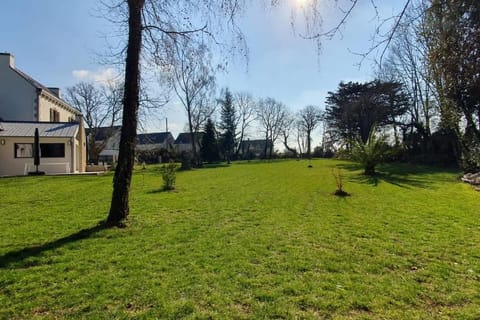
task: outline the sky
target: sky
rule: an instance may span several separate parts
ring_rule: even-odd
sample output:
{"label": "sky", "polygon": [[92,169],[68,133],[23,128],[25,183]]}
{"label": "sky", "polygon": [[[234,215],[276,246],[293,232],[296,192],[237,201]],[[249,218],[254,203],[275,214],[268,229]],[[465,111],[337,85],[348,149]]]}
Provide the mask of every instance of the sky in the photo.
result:
{"label": "sky", "polygon": [[[271,9],[259,4],[260,0],[255,1],[240,19],[239,23],[246,37],[249,50],[248,66],[244,59],[235,59],[229,62],[228,73],[217,74],[217,85],[219,89],[228,86],[231,91],[248,91],[256,98],[271,97],[282,102],[294,113],[309,104],[324,108],[324,101],[328,91],[335,91],[340,81],[368,81],[373,79],[373,62],[367,58],[359,68],[360,57],[351,52],[365,52],[371,44],[370,40],[378,22],[371,0],[360,0],[345,26],[333,40],[322,40],[322,48],[318,52],[316,42],[303,39],[291,26],[293,10],[301,8],[302,3],[313,0],[283,0],[284,5]],[[0,51],[14,54],[15,66],[46,86],[66,88],[82,80],[103,81],[114,76],[117,71],[102,62],[109,42],[108,36],[118,29],[99,13],[98,0],[2,0],[0,4]],[[186,118],[183,107],[174,98],[143,127],[146,132],[165,131],[165,117],[168,118],[169,129],[175,136],[185,128]],[[334,0],[318,0],[322,7],[323,29],[328,30],[341,20],[341,9],[334,6]],[[397,12],[400,0],[377,0],[376,4],[380,17],[388,17]],[[257,129],[252,129],[251,138],[261,137]],[[297,15],[295,22],[298,29],[301,24],[301,16]],[[318,133],[312,137],[314,145],[319,143]]]}

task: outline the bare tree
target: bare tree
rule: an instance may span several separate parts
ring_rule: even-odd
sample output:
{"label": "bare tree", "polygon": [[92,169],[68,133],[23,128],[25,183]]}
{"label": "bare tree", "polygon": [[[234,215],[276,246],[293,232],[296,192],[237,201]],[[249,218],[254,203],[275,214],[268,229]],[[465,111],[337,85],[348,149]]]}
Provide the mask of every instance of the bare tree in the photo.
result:
{"label": "bare tree", "polygon": [[80,82],[75,85],[66,89],[66,100],[83,114],[83,118],[88,129],[88,134],[87,138],[88,144],[88,155],[89,161],[97,162],[99,153],[104,149],[104,145],[96,143],[96,139],[99,129],[113,117],[107,105],[103,91],[91,83],[87,82]]}
{"label": "bare tree", "polygon": [[296,136],[297,144],[300,155],[302,155],[306,153],[307,147],[307,136],[304,127],[302,126],[300,121],[296,121],[295,124]]}
{"label": "bare tree", "polygon": [[110,80],[106,84],[102,86],[103,95],[105,100],[105,103],[108,109],[108,113],[110,114],[110,126],[113,126],[120,122],[122,117],[123,98],[124,92],[124,84],[118,81]]}
{"label": "bare tree", "polygon": [[[257,107],[257,118],[262,128],[265,138],[264,156],[270,158],[272,157],[273,149],[274,145],[281,133],[287,119],[287,109],[283,103],[279,102],[272,98],[266,98],[260,100]],[[269,151],[267,155],[267,152],[269,145],[271,146]]]}
{"label": "bare tree", "polygon": [[138,112],[140,92],[140,57],[142,42],[142,15],[144,4],[144,0],[127,0],[128,8],[128,39],[125,68],[123,120],[121,133],[118,162],[113,181],[113,191],[111,204],[109,214],[107,218],[107,225],[114,226],[122,226],[124,220],[129,216],[129,194],[135,154],[135,143],[138,118]]}
{"label": "bare tree", "polygon": [[192,128],[194,133],[197,134],[202,131],[206,124],[209,119],[213,119],[215,113],[217,109],[217,105],[211,97],[211,92],[205,92],[197,99],[197,103],[194,104],[191,111],[192,119]]}
{"label": "bare tree", "polygon": [[210,63],[211,58],[210,53],[205,44],[194,42],[185,37],[174,42],[170,49],[171,74],[174,91],[184,107],[187,117],[192,146],[193,159],[198,164],[199,160],[197,146],[197,139],[196,134],[200,129],[203,123],[209,118],[211,114],[205,117],[205,109],[209,107],[207,103],[209,95],[211,95],[215,87],[215,81],[214,70]]}
{"label": "bare tree", "polygon": [[[425,36],[425,13],[426,8],[423,0],[411,6],[405,15],[405,20],[399,27],[399,32],[394,36],[389,53],[378,73],[379,78],[386,81],[394,81],[402,83],[404,90],[408,96],[410,102],[408,112],[405,120],[404,131],[409,129],[411,134],[414,130],[422,137],[423,151],[425,153],[438,112],[439,101],[436,86],[432,78],[431,70],[428,65],[428,56],[429,50]],[[394,125],[394,132],[397,140],[396,127]]]}
{"label": "bare tree", "polygon": [[311,136],[312,132],[320,123],[322,119],[322,112],[318,106],[309,105],[302,109],[298,112],[299,124],[303,130],[306,134],[307,140],[307,156],[311,159]]}
{"label": "bare tree", "polygon": [[296,148],[290,146],[289,143],[290,138],[292,132],[296,133],[296,128],[297,120],[293,114],[289,113],[288,113],[285,118],[284,125],[281,131],[282,133],[282,142],[287,151],[291,152],[296,157],[298,153]]}
{"label": "bare tree", "polygon": [[250,93],[246,92],[238,92],[234,94],[234,102],[237,113],[236,126],[238,134],[236,138],[238,142],[237,145],[237,149],[235,153],[237,157],[241,150],[242,143],[246,135],[247,130],[256,118],[256,105],[255,101],[253,97]]}

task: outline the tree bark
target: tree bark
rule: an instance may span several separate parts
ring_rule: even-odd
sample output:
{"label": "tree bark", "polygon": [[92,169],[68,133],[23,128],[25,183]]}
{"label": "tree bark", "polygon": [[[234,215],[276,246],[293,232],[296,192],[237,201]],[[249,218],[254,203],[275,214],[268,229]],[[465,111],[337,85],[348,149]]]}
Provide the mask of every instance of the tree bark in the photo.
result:
{"label": "tree bark", "polygon": [[308,157],[309,159],[313,158],[311,156],[311,129],[307,129],[307,151]]}
{"label": "tree bark", "polygon": [[113,191],[111,205],[107,220],[107,224],[111,226],[122,226],[124,220],[129,216],[129,194],[135,154],[135,142],[138,118],[139,96],[140,70],[140,56],[142,41],[142,11],[144,4],[144,0],[128,0],[129,19],[128,22],[129,29],[125,72],[123,116],[118,161],[113,181]]}

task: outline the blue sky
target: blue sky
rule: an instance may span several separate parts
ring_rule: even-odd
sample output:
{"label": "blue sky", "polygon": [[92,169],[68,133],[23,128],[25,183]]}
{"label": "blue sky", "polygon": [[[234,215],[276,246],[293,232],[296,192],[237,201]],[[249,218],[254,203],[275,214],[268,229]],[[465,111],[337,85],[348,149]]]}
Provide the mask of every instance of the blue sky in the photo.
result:
{"label": "blue sky", "polygon": [[[334,39],[322,41],[322,50],[318,54],[315,43],[295,35],[290,25],[291,7],[304,0],[283,0],[286,5],[273,9],[264,9],[256,0],[240,22],[247,39],[250,53],[248,71],[243,59],[230,62],[229,74],[220,74],[216,80],[219,87],[227,86],[233,91],[245,90],[251,92],[257,98],[272,97],[285,103],[293,112],[311,103],[324,108],[324,99],[328,91],[334,91],[340,81],[364,81],[372,79],[371,61],[365,61],[360,69],[357,64],[361,59],[348,51],[364,52],[370,44],[369,40],[375,28],[374,13],[370,0],[361,0],[341,34]],[[64,0],[5,0],[0,3],[0,52],[13,53],[17,67],[47,86],[69,87],[84,78],[98,80],[104,79],[112,75],[112,69],[100,63],[101,57],[97,54],[106,52],[106,41],[104,35],[111,33],[113,27],[107,20],[99,17],[97,0],[68,1]],[[184,128],[185,120],[183,109],[173,99],[168,107],[154,120],[147,123],[146,131],[160,131],[164,129],[162,117],[169,117],[169,128],[175,135]],[[339,11],[326,3],[333,3],[333,0],[318,0],[326,5],[322,11],[325,31],[339,21]],[[382,16],[389,16],[402,4],[392,0],[378,0],[377,5]],[[300,23],[301,17],[296,18]]]}

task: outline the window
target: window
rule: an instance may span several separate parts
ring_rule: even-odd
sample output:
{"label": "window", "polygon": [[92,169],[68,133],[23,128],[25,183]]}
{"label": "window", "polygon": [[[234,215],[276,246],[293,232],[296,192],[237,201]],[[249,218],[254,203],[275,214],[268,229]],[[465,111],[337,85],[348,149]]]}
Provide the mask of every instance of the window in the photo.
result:
{"label": "window", "polygon": [[[41,158],[65,158],[65,144],[61,143],[40,143],[40,154]],[[33,143],[15,143],[15,158],[33,158]]]}
{"label": "window", "polygon": [[33,144],[31,143],[15,143],[15,158],[32,158],[33,156]]}
{"label": "window", "polygon": [[65,144],[61,143],[41,143],[40,146],[41,153],[40,153],[42,158],[64,158],[65,156]]}
{"label": "window", "polygon": [[59,112],[52,108],[50,110],[50,122],[60,122],[60,114]]}

